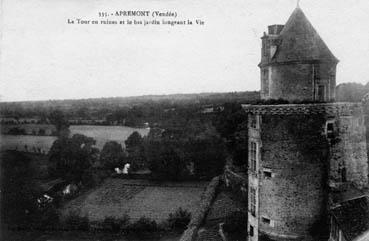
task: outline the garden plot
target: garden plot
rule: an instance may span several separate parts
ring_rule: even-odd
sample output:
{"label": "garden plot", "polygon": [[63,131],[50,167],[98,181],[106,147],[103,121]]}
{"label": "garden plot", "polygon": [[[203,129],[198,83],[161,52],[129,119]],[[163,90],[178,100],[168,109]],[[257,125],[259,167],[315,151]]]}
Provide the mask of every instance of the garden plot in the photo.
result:
{"label": "garden plot", "polygon": [[160,183],[151,182],[146,180],[107,179],[104,183],[95,189],[67,203],[62,210],[63,215],[67,215],[71,211],[77,212],[82,216],[87,216],[90,221],[103,221],[105,217],[112,216],[110,217],[121,218],[126,214],[130,217],[130,221],[133,222],[144,216],[152,219],[159,223],[166,220],[170,214],[180,207],[187,210],[192,213],[197,209],[202,194],[208,182],[197,182],[175,183],[170,182]]}

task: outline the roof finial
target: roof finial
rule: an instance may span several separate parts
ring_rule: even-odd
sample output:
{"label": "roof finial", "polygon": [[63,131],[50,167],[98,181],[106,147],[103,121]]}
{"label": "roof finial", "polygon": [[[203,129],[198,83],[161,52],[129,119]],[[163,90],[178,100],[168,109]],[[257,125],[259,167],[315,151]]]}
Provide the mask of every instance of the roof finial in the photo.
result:
{"label": "roof finial", "polygon": [[297,0],[297,8],[300,8],[300,0]]}

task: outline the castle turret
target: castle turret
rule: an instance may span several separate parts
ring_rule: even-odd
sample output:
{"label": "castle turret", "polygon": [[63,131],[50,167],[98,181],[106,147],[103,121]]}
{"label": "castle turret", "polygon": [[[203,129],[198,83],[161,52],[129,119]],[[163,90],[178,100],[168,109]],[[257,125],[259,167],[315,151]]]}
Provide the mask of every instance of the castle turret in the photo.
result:
{"label": "castle turret", "polygon": [[[325,224],[328,218],[327,214],[331,206],[336,205],[339,199],[346,196],[346,189],[354,190],[360,193],[368,186],[368,157],[363,105],[359,103],[300,103],[298,104],[262,105],[244,105],[243,109],[248,115],[248,225],[247,229],[248,241],[274,240],[279,241],[310,241],[321,240],[328,228]],[[262,38],[261,79],[261,98],[266,99],[283,99],[291,101],[300,101],[304,100],[326,102],[334,101],[336,81],[335,76],[338,61],[333,55],[305,16],[301,9],[297,7],[285,25],[271,25]]]}
{"label": "castle turret", "polygon": [[259,65],[261,72],[261,99],[284,99],[292,101],[296,100],[301,101],[305,100],[326,102],[335,100],[336,72],[337,58],[334,56],[306,17],[301,8],[297,7],[285,25],[272,25],[268,27],[268,34],[264,33],[262,40],[262,46],[261,61]]}

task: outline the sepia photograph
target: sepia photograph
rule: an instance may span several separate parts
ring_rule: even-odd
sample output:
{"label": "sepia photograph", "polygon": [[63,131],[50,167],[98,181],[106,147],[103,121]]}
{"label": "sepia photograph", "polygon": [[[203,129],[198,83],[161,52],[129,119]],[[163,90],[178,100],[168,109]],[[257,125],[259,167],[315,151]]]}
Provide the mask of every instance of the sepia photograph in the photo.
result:
{"label": "sepia photograph", "polygon": [[0,241],[369,241],[369,2],[363,0],[86,0],[0,0]]}

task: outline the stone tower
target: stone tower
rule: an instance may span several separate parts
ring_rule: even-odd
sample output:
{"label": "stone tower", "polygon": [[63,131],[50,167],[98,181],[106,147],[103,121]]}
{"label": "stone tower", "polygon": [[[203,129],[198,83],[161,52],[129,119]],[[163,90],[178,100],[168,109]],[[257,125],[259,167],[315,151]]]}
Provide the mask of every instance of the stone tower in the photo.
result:
{"label": "stone tower", "polygon": [[337,58],[333,55],[312,25],[306,17],[301,8],[297,7],[292,14],[285,25],[272,25],[268,27],[268,34],[264,33],[262,41],[261,61],[259,65],[261,72],[261,99],[284,99],[292,101],[302,101],[304,100],[326,102],[335,100],[336,72]]}
{"label": "stone tower", "polygon": [[[320,234],[320,228],[328,228],[325,223],[332,201],[332,193],[339,194],[349,188],[360,190],[368,186],[368,162],[363,107],[361,103],[315,103],[313,104],[251,105],[244,105],[243,109],[248,115],[248,225],[247,229],[248,241],[263,241],[267,240],[280,241],[315,241]],[[335,97],[335,74],[338,61],[329,50],[299,7],[294,10],[286,25],[269,25],[269,33],[263,37],[262,60],[259,66],[261,70],[261,95],[263,99],[286,99],[292,101],[300,101],[305,100],[321,102],[333,102]]]}

